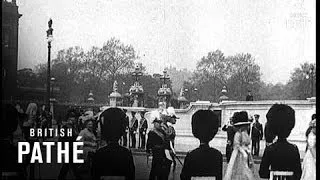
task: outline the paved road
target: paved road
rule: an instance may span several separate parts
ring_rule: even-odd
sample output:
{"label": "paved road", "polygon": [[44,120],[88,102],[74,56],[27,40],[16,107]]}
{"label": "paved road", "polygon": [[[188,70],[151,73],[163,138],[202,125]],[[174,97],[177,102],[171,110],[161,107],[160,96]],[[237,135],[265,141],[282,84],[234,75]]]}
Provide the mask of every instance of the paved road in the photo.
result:
{"label": "paved road", "polygon": [[[55,156],[56,152],[57,151],[53,150],[52,155],[52,162],[54,163],[48,164],[35,164],[35,178],[38,179],[56,179],[59,173],[60,167],[61,169],[61,164],[56,163],[56,160],[57,161]],[[149,174],[151,166],[151,162],[147,163],[147,159],[145,153],[141,152],[134,152],[134,160],[136,171],[136,179],[139,180],[143,180],[148,179]],[[179,177],[182,167],[183,166],[178,163],[180,162],[177,162],[177,166],[175,171],[171,171],[169,180],[177,180],[181,178]],[[260,179],[257,173],[257,171],[259,167],[259,160],[256,160],[255,169],[256,167],[255,175],[257,179],[258,180]],[[73,179],[73,175],[70,171],[66,179]],[[223,170],[225,171],[227,166],[227,162],[223,162]],[[183,154],[179,159],[183,162],[184,158]],[[89,178],[89,176],[86,176],[86,172],[82,175]],[[43,155],[45,155],[45,152],[43,152]]]}

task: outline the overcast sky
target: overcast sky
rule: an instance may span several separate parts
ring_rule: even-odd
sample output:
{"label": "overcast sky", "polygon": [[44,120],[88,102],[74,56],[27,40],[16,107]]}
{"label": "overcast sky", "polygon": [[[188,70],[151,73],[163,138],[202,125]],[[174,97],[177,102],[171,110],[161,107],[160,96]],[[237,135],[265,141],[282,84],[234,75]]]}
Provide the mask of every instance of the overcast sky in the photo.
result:
{"label": "overcast sky", "polygon": [[139,1],[135,0],[18,0],[19,12],[23,15],[19,22],[19,44],[18,69],[25,68],[32,68],[37,64],[47,62],[47,54],[46,31],[48,27],[47,22],[51,16],[53,20],[53,30],[54,41],[52,45],[52,57],[56,56],[58,50],[78,45],[87,50],[93,46],[102,47],[103,43],[112,37],[116,37],[126,44],[132,44],[149,73],[160,73],[164,67],[170,64],[180,69],[184,68],[194,70],[197,62],[210,51],[219,49],[227,56],[239,53],[251,53],[256,59],[256,63],[261,67],[262,79],[267,82],[278,83],[286,83],[289,79],[291,72],[303,62],[310,62],[315,63],[315,0],[209,0],[205,1],[151,0]]}

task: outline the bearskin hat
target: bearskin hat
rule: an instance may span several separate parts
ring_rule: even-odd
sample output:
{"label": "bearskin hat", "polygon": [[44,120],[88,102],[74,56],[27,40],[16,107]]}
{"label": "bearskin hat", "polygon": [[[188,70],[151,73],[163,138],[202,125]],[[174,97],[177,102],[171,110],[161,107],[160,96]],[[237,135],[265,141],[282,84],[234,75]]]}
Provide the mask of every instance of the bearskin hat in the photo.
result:
{"label": "bearskin hat", "polygon": [[214,114],[214,112],[210,110],[199,110],[193,114],[192,119],[192,123],[191,121],[192,127],[192,132],[195,137],[202,141],[207,142],[208,142],[213,139],[216,134],[218,130],[219,124],[218,118],[216,114]]}
{"label": "bearskin hat", "polygon": [[118,141],[125,131],[126,125],[125,121],[126,115],[121,109],[117,108],[108,108],[108,109],[101,113],[100,118],[102,122],[102,126],[101,128],[102,134],[102,138],[103,138],[108,141]]}
{"label": "bearskin hat", "polygon": [[295,112],[292,107],[289,106],[285,104],[274,104],[269,110],[266,116],[268,124],[272,133],[279,138],[287,138],[290,134],[295,125]]}

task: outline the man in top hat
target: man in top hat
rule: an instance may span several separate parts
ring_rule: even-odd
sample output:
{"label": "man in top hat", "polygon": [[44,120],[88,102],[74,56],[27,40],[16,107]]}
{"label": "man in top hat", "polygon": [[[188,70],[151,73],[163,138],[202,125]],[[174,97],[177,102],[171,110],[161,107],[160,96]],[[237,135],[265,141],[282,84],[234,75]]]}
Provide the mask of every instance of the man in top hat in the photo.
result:
{"label": "man in top hat", "polygon": [[252,154],[258,156],[259,156],[260,144],[260,140],[262,140],[263,134],[263,130],[262,125],[259,121],[259,117],[261,117],[257,114],[255,114],[254,117],[255,120],[253,124],[252,125],[251,133],[252,145]]}
{"label": "man in top hat", "polygon": [[138,125],[138,121],[136,117],[135,116],[136,112],[132,111],[131,114],[132,114],[132,118],[129,125],[129,133],[131,138],[131,142],[132,142],[131,148],[136,148],[136,136]]}
{"label": "man in top hat", "polygon": [[146,134],[148,128],[148,124],[146,118],[144,116],[146,112],[147,111],[142,111],[141,113],[140,111],[141,120],[140,118],[139,127],[139,136],[141,140],[141,144],[139,144],[139,148],[143,149],[145,148]]}

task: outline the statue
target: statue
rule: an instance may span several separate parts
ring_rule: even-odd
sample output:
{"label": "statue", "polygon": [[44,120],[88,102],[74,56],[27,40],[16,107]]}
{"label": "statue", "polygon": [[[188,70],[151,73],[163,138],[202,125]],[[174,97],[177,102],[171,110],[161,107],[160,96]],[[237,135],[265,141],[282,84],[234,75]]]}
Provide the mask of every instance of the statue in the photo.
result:
{"label": "statue", "polygon": [[48,27],[51,28],[52,28],[52,19],[50,17],[50,20],[48,22]]}
{"label": "statue", "polygon": [[113,86],[113,92],[117,92],[118,88],[118,86],[117,88],[118,84],[116,80],[115,79]]}
{"label": "statue", "polygon": [[132,106],[133,107],[138,107],[139,103],[138,99],[138,95],[136,95],[134,96],[134,100]]}

